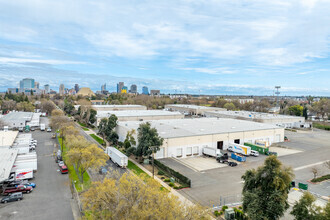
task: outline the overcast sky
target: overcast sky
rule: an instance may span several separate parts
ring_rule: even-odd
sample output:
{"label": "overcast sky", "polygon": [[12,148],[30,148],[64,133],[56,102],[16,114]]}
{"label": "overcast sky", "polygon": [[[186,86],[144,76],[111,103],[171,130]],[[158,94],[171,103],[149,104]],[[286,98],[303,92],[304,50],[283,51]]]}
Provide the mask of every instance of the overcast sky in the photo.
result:
{"label": "overcast sky", "polygon": [[32,77],[42,85],[50,84],[51,88],[57,90],[60,82],[70,89],[77,82],[81,87],[86,86],[98,91],[104,82],[110,91],[114,91],[117,81],[123,81],[129,86],[134,83],[138,85],[138,92],[145,84],[151,89],[160,89],[163,93],[228,94],[259,95],[273,95],[274,85],[282,85],[281,95],[330,95],[330,0],[255,1],[209,0],[120,1],[48,0],[0,0],[0,91],[4,91],[9,87],[17,87],[19,80],[25,77]]}

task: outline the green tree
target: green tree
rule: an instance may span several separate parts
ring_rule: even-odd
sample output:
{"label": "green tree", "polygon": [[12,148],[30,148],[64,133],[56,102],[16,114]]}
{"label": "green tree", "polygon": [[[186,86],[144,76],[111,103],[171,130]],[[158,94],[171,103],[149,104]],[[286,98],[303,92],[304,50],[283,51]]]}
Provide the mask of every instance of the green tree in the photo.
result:
{"label": "green tree", "polygon": [[303,109],[303,113],[301,114],[305,117],[306,121],[308,117],[307,109],[306,105]]}
{"label": "green tree", "polygon": [[290,115],[301,116],[302,116],[303,112],[303,107],[299,105],[294,105],[290,107],[289,106],[289,111]]}
{"label": "green tree", "polygon": [[243,210],[246,212],[250,219],[257,220],[262,220],[266,219],[275,220],[282,216],[289,207],[287,200],[291,182],[294,176],[291,168],[283,166],[276,156],[269,156],[265,161],[263,166],[258,167],[258,169],[247,170],[241,178],[245,181],[242,193],[243,195]]}
{"label": "green tree", "polygon": [[321,208],[314,205],[312,204],[314,203],[316,199],[315,198],[311,193],[307,192],[306,191],[297,203],[296,201],[291,212],[289,213],[292,214],[295,218],[295,220],[314,220],[320,219],[322,219],[318,217],[321,217]]}
{"label": "green tree", "polygon": [[224,106],[223,107],[228,110],[235,110],[236,109],[236,105],[235,107],[234,103],[230,103],[232,102],[224,104]]}
{"label": "green tree", "polygon": [[106,139],[110,142],[114,144],[117,144],[118,142],[118,135],[114,130],[117,125],[117,121],[118,119],[116,115],[113,114],[108,118],[107,123],[105,130],[106,131],[105,136],[106,134]]}
{"label": "green tree", "polygon": [[102,118],[98,126],[98,135],[99,133],[102,137],[104,142],[106,136],[109,132],[107,131],[108,127],[107,125],[108,123],[108,119],[106,118]]}
{"label": "green tree", "polygon": [[132,130],[127,132],[126,139],[124,141],[124,147],[126,151],[126,154],[129,156],[133,153],[135,152],[136,148],[135,149],[136,141],[134,137],[135,131],[133,128]]}
{"label": "green tree", "polygon": [[89,122],[90,124],[94,124],[96,120],[96,117],[97,111],[93,109],[88,110],[90,111]]}
{"label": "green tree", "polygon": [[154,154],[161,148],[159,147],[163,144],[163,140],[164,139],[159,136],[156,128],[151,128],[151,125],[148,121],[147,123],[143,123],[139,125],[138,132],[138,145],[136,151],[136,155],[140,157],[148,157],[152,155],[153,177],[154,175]]}

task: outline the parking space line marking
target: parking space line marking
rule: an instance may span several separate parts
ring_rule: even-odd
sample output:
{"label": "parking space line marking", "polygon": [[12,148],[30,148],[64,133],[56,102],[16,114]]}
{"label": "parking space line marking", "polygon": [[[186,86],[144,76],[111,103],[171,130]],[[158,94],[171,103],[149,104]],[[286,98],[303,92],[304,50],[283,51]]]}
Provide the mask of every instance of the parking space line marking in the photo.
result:
{"label": "parking space line marking", "polygon": [[307,165],[298,167],[293,169],[295,171],[301,170],[307,168],[318,165],[320,165],[327,161],[328,160],[324,161],[323,161],[312,164]]}

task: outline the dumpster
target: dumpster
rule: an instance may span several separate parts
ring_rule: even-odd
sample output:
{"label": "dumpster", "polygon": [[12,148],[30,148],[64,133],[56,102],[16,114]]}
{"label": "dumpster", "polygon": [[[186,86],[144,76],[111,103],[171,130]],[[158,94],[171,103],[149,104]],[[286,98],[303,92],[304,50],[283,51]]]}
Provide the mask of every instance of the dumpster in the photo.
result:
{"label": "dumpster", "polygon": [[240,162],[245,162],[246,161],[246,157],[235,153],[232,153],[231,156],[231,158]]}
{"label": "dumpster", "polygon": [[269,148],[267,147],[256,145],[249,143],[244,143],[245,146],[247,146],[251,147],[251,150],[253,150],[257,151],[261,154],[267,155],[268,151],[269,153]]}

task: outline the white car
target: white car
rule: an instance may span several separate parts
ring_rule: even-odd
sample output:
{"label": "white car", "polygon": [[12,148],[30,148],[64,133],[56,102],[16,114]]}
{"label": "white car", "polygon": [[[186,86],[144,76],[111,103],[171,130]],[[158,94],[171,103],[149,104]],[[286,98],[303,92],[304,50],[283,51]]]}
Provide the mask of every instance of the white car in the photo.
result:
{"label": "white car", "polygon": [[258,157],[259,156],[259,152],[257,151],[251,150],[251,151],[250,155],[253,156]]}
{"label": "white car", "polygon": [[62,166],[65,165],[63,161],[59,161],[59,163],[58,164],[60,168]]}
{"label": "white car", "polygon": [[50,127],[48,129],[47,127],[47,132],[51,132],[52,131]]}

